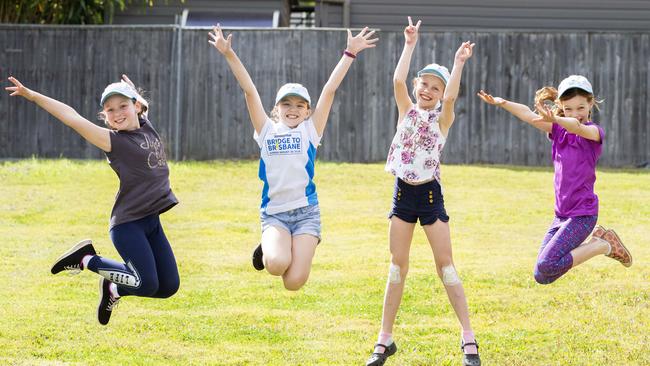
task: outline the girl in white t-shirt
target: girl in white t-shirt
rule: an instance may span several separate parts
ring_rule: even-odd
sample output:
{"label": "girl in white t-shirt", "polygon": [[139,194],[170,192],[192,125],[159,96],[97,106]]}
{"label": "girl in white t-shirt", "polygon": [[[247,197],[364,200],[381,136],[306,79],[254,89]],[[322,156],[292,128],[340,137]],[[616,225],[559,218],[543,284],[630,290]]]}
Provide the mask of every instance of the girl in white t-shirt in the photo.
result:
{"label": "girl in white t-shirt", "polygon": [[378,38],[370,39],[374,32],[365,28],[354,37],[348,29],[347,47],[322,91],[316,107],[312,110],[312,101],[306,89],[300,84],[284,84],[276,95],[275,105],[270,117],[266,113],[253,81],[231,46],[232,34],[225,38],[218,24],[210,34],[210,43],[224,56],[245,95],[246,103],[255,132],[254,137],[260,148],[260,160],[259,177],[264,182],[260,212],[262,225],[262,241],[253,252],[253,266],[258,270],[266,269],[270,274],[282,277],[285,288],[289,290],[299,290],[307,281],[316,247],[320,240],[320,213],[313,179],[316,150],[324,131],[336,91],[358,53],[367,48],[375,47]]}

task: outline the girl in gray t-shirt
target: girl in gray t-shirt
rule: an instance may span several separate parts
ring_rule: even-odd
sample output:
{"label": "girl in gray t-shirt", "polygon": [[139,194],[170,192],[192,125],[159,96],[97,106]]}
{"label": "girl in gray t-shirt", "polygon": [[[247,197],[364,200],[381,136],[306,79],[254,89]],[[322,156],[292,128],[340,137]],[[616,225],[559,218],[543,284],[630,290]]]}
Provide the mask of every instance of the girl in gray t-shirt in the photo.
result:
{"label": "girl in gray t-shirt", "polygon": [[159,215],[179,203],[170,188],[166,156],[159,136],[147,118],[147,103],[138,93],[128,77],[123,74],[123,81],[108,85],[101,96],[102,115],[108,128],[101,127],[82,117],[70,106],[24,87],[16,78],[8,78],[14,85],[6,88],[14,96],[21,96],[33,102],[73,129],[88,141],[104,151],[111,167],[117,174],[120,184],[110,219],[110,236],[123,262],[116,261],[98,256],[90,240],[81,241],[57,259],[51,270],[54,275],[65,270],[78,272],[86,268],[101,275],[99,283],[100,299],[97,311],[98,322],[107,325],[113,309],[120,298],[127,295],[163,298],[169,297],[177,292],[179,285],[179,275],[174,255],[160,223]]}

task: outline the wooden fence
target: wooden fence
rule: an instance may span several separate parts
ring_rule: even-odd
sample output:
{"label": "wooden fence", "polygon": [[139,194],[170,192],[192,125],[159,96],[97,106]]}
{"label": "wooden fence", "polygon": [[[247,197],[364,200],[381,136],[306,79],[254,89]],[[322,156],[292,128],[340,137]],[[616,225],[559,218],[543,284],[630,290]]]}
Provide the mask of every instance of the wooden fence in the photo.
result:
{"label": "wooden fence", "polygon": [[[258,152],[242,93],[223,58],[208,44],[207,29],[164,26],[51,26],[0,25],[0,75],[8,86],[7,76],[14,75],[27,86],[69,104],[90,120],[97,121],[99,95],[105,86],[125,73],[146,90],[152,109],[150,117],[165,141],[168,156],[173,159],[257,158]],[[520,122],[503,111],[483,103],[474,95],[481,87],[496,95],[531,105],[535,90],[544,85],[555,85],[568,74],[583,74],[591,80],[598,97],[605,101],[594,119],[604,127],[606,134],[601,166],[631,166],[650,161],[650,128],[648,120],[650,109],[650,33],[445,32],[421,34],[411,67],[411,76],[424,65],[434,61],[451,67],[455,51],[463,39],[476,42],[475,55],[465,66],[454,124],[443,157],[443,162],[550,165],[550,144],[542,133]],[[401,32],[380,32],[378,46],[360,54],[338,91],[319,153],[320,160],[363,162],[384,160],[394,133],[397,112],[392,96],[392,74],[404,43]],[[345,46],[346,32],[338,29],[259,29],[255,30],[233,30],[233,46],[248,69],[267,109],[271,109],[276,91],[284,82],[301,82],[307,87],[315,101]],[[9,97],[4,91],[0,97],[0,158],[47,157],[100,158],[102,154],[69,129],[27,101]]]}

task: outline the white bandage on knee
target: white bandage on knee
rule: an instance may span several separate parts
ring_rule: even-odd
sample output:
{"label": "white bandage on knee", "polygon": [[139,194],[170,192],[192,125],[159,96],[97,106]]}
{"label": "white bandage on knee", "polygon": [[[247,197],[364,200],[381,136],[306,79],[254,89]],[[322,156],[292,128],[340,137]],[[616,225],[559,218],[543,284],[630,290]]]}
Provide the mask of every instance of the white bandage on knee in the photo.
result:
{"label": "white bandage on knee", "polygon": [[399,266],[392,263],[391,262],[389,269],[389,278],[388,276],[389,283],[393,284],[397,284],[401,283],[401,275],[400,270],[401,270]]}
{"label": "white bandage on knee", "polygon": [[461,284],[461,281],[453,265],[447,265],[449,266],[442,267],[442,281],[444,285],[449,286],[453,286]]}

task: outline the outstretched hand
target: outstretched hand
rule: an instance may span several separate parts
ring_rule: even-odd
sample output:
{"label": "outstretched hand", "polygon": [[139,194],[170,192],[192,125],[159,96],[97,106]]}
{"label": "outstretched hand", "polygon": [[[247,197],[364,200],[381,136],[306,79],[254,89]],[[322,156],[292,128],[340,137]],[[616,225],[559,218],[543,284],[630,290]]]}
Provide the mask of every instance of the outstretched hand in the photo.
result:
{"label": "outstretched hand", "polygon": [[412,45],[416,43],[418,39],[419,35],[419,28],[421,24],[421,20],[417,20],[419,21],[414,25],[413,26],[412,18],[408,15],[408,20],[409,24],[404,30],[405,41],[407,45]]}
{"label": "outstretched hand", "polygon": [[464,41],[456,52],[455,57],[455,62],[459,62],[463,63],[465,62],[472,56],[473,52],[473,48],[475,45],[475,43],[470,43],[470,41],[466,41],[465,43]]}
{"label": "outstretched hand", "polygon": [[480,90],[477,94],[483,101],[489,104],[498,106],[502,105],[506,103],[506,100],[502,98],[498,97],[494,97],[483,90]]}
{"label": "outstretched hand", "polygon": [[556,118],[552,110],[548,106],[543,104],[539,101],[536,105],[536,111],[539,116],[538,118],[533,119],[533,122],[550,122],[552,123],[556,121]]}
{"label": "outstretched hand", "polygon": [[209,40],[209,43],[213,45],[220,53],[224,55],[232,50],[231,43],[232,38],[232,34],[230,34],[225,38],[219,24],[217,26],[213,27],[213,31],[208,34],[212,40]]}
{"label": "outstretched hand", "polygon": [[376,47],[375,43],[380,39],[376,38],[370,39],[370,38],[375,32],[375,30],[368,32],[368,27],[364,27],[356,36],[353,36],[351,31],[348,28],[347,33],[348,33],[346,50],[356,55],[363,50],[368,48],[372,48]]}
{"label": "outstretched hand", "polygon": [[137,91],[137,90],[134,84],[128,77],[126,74],[122,74],[122,78],[121,81],[124,82],[130,86],[133,90]]}
{"label": "outstretched hand", "polygon": [[29,89],[24,86],[16,79],[12,76],[11,76],[7,79],[14,84],[14,86],[6,87],[5,86],[5,90],[11,92],[10,96],[21,96],[31,101],[33,99],[33,95],[34,93]]}

